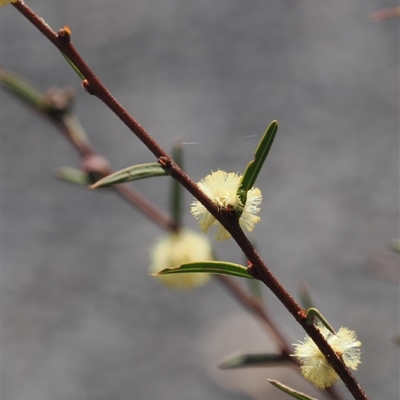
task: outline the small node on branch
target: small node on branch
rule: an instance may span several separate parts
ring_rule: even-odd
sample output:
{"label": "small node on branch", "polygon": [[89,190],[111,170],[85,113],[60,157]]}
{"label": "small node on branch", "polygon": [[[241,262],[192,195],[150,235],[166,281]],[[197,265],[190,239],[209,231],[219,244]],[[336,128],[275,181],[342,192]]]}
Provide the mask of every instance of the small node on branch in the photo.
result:
{"label": "small node on branch", "polygon": [[89,177],[92,184],[93,184],[99,180],[110,174],[111,168],[109,163],[107,159],[102,156],[94,154],[91,154],[84,157],[81,163],[81,170],[86,173],[87,173]]}
{"label": "small node on branch", "polygon": [[303,309],[301,309],[298,313],[299,317],[304,320],[307,320],[307,311]]}
{"label": "small node on branch", "polygon": [[248,264],[247,269],[248,273],[255,279],[261,280],[260,279],[259,275],[253,264],[248,260]]}
{"label": "small node on branch", "polygon": [[160,157],[159,157],[158,161],[161,166],[165,168],[170,168],[171,166],[171,159],[168,157],[162,156]]}
{"label": "small node on branch", "polygon": [[75,95],[73,88],[68,88],[60,89],[62,88],[51,87],[44,95],[49,105],[49,109],[46,111],[54,117],[61,117],[67,113],[71,112],[73,108],[74,99]]}
{"label": "small node on branch", "polygon": [[89,155],[84,157],[81,164],[81,170],[87,173],[95,173],[99,175],[99,179],[105,176],[110,174],[110,165],[107,159],[102,156],[94,154]]}
{"label": "small node on branch", "polygon": [[64,44],[69,44],[71,40],[71,35],[72,31],[71,30],[68,26],[63,26],[65,27],[61,29],[57,32],[57,36],[61,43],[62,42]]}
{"label": "small node on branch", "polygon": [[84,88],[86,92],[92,95],[94,95],[94,91],[92,87],[86,78],[85,80],[83,80],[81,84],[83,88]]}

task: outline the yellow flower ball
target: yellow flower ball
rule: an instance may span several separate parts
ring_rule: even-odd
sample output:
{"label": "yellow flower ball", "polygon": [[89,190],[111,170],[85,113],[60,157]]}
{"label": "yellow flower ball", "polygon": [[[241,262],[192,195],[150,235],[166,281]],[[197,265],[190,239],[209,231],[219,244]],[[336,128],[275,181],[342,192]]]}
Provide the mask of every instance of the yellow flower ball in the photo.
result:
{"label": "yellow flower ball", "polygon": [[[242,212],[239,222],[240,226],[250,232],[254,229],[255,224],[260,221],[260,217],[256,216],[260,210],[260,206],[262,199],[261,191],[257,188],[253,188],[248,191],[246,204],[243,206],[237,194],[238,189],[241,183],[242,176],[235,173],[228,173],[221,170],[217,170],[206,177],[197,184],[200,189],[208,196],[219,209],[227,211],[238,211]],[[229,233],[201,203],[197,199],[192,202],[191,213],[198,220],[200,227],[203,232],[207,232],[214,225],[217,229],[215,236],[215,240],[228,240],[231,236]]]}
{"label": "yellow flower ball", "polygon": [[[301,372],[305,378],[313,383],[318,388],[322,389],[329,387],[340,378],[311,338],[307,335],[304,341],[299,344],[295,344],[296,348],[294,354],[299,359],[302,364],[300,368]],[[344,364],[349,368],[356,370],[358,366],[361,362],[360,358],[361,352],[359,348],[362,344],[358,340],[355,332],[342,326],[335,335],[322,325],[317,326],[321,333],[335,352],[342,357]]]}
{"label": "yellow flower ball", "polygon": [[0,7],[6,5],[10,3],[14,3],[18,0],[0,0]]}
{"label": "yellow flower ball", "polygon": [[[171,233],[157,242],[151,250],[150,257],[151,262],[149,269],[151,273],[156,273],[164,269],[177,267],[184,263],[206,260],[208,261],[213,260],[211,244],[205,237],[189,230],[183,229],[176,233]],[[157,276],[161,283],[168,287],[175,289],[182,289],[186,290],[203,285],[210,279],[210,275],[205,273],[184,273],[178,274],[161,275]]]}

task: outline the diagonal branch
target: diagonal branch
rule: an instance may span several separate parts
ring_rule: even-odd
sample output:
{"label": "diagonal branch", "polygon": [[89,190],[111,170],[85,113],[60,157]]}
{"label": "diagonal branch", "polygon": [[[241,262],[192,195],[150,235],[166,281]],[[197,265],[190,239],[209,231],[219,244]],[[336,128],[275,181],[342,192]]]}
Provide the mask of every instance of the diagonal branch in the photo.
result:
{"label": "diagonal branch", "polygon": [[100,81],[80,56],[70,42],[69,30],[62,30],[57,34],[21,0],[11,4],[20,12],[50,40],[60,51],[66,55],[86,79],[83,83],[85,89],[91,94],[96,96],[107,105],[148,148],[163,165],[170,168],[172,177],[182,184],[194,197],[198,199],[217,220],[227,229],[251,263],[250,271],[254,277],[262,281],[278,298],[313,340],[343,381],[356,400],[364,400],[368,399],[363,390],[340,358],[329,345],[315,326],[307,324],[305,312],[285,289],[268,268],[242,231],[237,221],[227,218],[214,204],[179,167],[158,144],[136,121],[111,94]]}

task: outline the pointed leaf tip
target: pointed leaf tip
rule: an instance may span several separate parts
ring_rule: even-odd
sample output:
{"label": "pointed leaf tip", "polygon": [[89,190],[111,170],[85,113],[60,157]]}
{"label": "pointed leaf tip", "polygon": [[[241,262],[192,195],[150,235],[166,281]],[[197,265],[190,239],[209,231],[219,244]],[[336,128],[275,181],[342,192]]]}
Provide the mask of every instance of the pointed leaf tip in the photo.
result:
{"label": "pointed leaf tip", "polygon": [[202,261],[198,262],[185,263],[177,267],[173,268],[168,268],[161,271],[151,276],[171,274],[186,273],[204,273],[226,275],[250,279],[254,278],[248,273],[247,268],[238,264],[216,261]]}
{"label": "pointed leaf tip", "polygon": [[278,381],[270,379],[267,380],[271,383],[271,384],[290,396],[299,400],[318,400],[314,398],[296,390],[291,388],[288,386],[283,384]]}
{"label": "pointed leaf tip", "polygon": [[263,136],[255,151],[254,159],[249,163],[244,172],[241,184],[238,190],[238,195],[244,205],[247,197],[247,192],[254,186],[259,173],[268,155],[272,145],[278,128],[278,123],[274,119],[268,127]]}
{"label": "pointed leaf tip", "polygon": [[26,103],[30,106],[39,111],[42,111],[50,107],[50,106],[45,96],[40,92],[32,85],[21,77],[14,73],[0,68],[0,85],[13,94],[18,98]]}
{"label": "pointed leaf tip", "polygon": [[125,183],[131,181],[149,178],[152,177],[169,175],[169,170],[163,167],[157,163],[151,163],[147,164],[141,164],[128,167],[124,169],[120,170],[101,179],[89,187],[90,189],[94,189],[102,187],[109,186],[116,184]]}
{"label": "pointed leaf tip", "polygon": [[89,175],[85,172],[82,171],[75,168],[67,167],[60,167],[56,172],[56,174],[57,178],[64,181],[86,187],[92,182]]}
{"label": "pointed leaf tip", "polygon": [[246,354],[238,353],[229,356],[222,360],[218,367],[221,369],[232,369],[248,367],[266,367],[289,362],[288,357],[284,358],[281,354],[271,353],[262,353]]}

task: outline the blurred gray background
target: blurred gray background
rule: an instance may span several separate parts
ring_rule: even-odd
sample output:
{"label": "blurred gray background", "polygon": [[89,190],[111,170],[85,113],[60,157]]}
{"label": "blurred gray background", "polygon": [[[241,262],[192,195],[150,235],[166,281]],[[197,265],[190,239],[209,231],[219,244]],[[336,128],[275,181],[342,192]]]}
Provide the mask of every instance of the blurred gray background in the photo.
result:
{"label": "blurred gray background", "polygon": [[[263,193],[261,220],[250,237],[255,240],[266,263],[295,297],[300,280],[308,283],[315,303],[335,328],[346,326],[356,331],[362,344],[362,363],[355,374],[371,399],[399,399],[399,352],[392,340],[399,332],[398,257],[388,250],[388,243],[399,235],[399,20],[370,22],[370,13],[397,3],[383,0],[285,1],[79,0],[31,0],[27,3],[56,30],[67,24],[72,30],[73,44],[113,94],[168,152],[175,138],[197,143],[185,145],[186,170],[196,182],[213,170],[243,171],[267,125],[276,118],[280,125],[272,150],[257,183]],[[58,131],[3,91],[1,99],[2,161],[2,393],[4,399],[32,400],[101,399],[279,399],[278,390],[269,388],[266,379],[276,372],[283,383],[294,383],[286,369],[219,373],[215,365],[221,357],[237,350],[263,351],[274,348],[268,337],[216,281],[190,293],[170,292],[147,274],[149,248],[164,232],[112,194],[92,193],[55,180],[54,172],[60,165],[79,166],[79,158]],[[77,78],[56,49],[10,5],[1,9],[2,66],[24,76],[43,91],[52,86],[72,86],[77,92],[77,112],[95,148],[110,159],[114,169],[155,160],[151,153],[99,100],[84,93]],[[292,343],[303,338],[303,331],[266,289],[265,301],[278,324]],[[134,185],[163,210],[168,210],[168,179],[155,178]],[[221,259],[242,263],[242,255],[232,241],[214,244]],[[186,195],[186,225],[199,229],[189,214],[190,195]],[[312,387],[299,379],[295,386],[312,394]],[[351,398],[343,386],[338,385],[345,398]]]}

